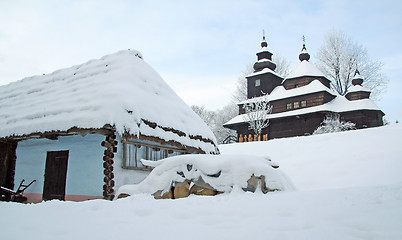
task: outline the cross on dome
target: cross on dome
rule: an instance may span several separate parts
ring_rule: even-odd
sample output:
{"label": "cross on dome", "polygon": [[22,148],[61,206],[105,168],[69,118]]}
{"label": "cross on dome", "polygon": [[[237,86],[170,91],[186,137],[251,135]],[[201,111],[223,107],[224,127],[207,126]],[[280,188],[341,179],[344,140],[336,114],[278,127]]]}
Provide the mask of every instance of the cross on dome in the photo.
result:
{"label": "cross on dome", "polygon": [[302,61],[306,60],[307,62],[310,58],[310,56],[305,46],[305,38],[304,34],[302,38],[303,42],[303,46],[300,54],[299,55],[299,60]]}
{"label": "cross on dome", "polygon": [[263,28],[263,39],[261,43],[261,47],[264,48],[262,47],[267,47],[267,44],[265,36],[265,31]]}

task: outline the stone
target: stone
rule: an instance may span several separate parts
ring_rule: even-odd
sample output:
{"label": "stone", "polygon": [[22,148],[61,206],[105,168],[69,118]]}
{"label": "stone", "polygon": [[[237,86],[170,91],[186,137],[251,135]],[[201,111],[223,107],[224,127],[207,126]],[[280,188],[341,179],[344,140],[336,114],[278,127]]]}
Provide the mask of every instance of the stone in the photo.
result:
{"label": "stone", "polygon": [[173,192],[174,199],[183,198],[188,197],[190,194],[190,186],[189,182],[185,181],[186,182],[177,182],[175,185]]}
{"label": "stone", "polygon": [[130,196],[131,195],[124,193],[122,193],[118,195],[117,199],[125,198]]}
{"label": "stone", "polygon": [[206,195],[213,196],[217,194],[217,191],[211,187],[211,188],[199,186],[194,184],[191,188],[190,190],[190,194],[201,195]]}
{"label": "stone", "polygon": [[153,194],[155,199],[172,199],[173,197],[173,195],[171,190],[162,194],[162,190],[159,190]]}
{"label": "stone", "polygon": [[266,185],[265,178],[265,176],[263,175],[260,176],[260,182],[261,190],[265,195],[269,190]]}
{"label": "stone", "polygon": [[190,190],[190,194],[201,195],[210,195],[212,196],[217,194],[217,191],[209,184],[204,181],[202,177],[200,177],[192,183],[194,183]]}
{"label": "stone", "polygon": [[259,187],[260,187],[262,192],[265,193],[267,193],[269,190],[266,185],[265,181],[265,177],[266,176],[262,175],[258,177],[253,174],[247,182],[248,184],[246,188],[243,188],[244,192],[245,191],[255,192],[258,186]]}
{"label": "stone", "polygon": [[259,181],[258,180],[256,176],[252,175],[248,181],[247,182],[247,187],[242,189],[245,191],[254,192],[255,192],[256,189]]}

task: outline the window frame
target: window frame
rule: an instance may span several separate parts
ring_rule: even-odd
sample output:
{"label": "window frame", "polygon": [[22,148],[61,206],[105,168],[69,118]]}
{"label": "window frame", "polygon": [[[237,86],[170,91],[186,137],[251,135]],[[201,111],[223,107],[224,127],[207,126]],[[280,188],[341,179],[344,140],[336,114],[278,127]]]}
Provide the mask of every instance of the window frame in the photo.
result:
{"label": "window frame", "polygon": [[256,79],[255,82],[255,87],[257,87],[261,86],[261,80],[260,79]]}
{"label": "window frame", "polygon": [[300,108],[300,102],[296,101],[297,102],[293,102],[293,108],[296,109]]}
{"label": "window frame", "polygon": [[[174,154],[173,156],[181,155],[188,153],[185,150],[172,147],[160,146],[139,142],[127,140],[123,140],[123,159],[122,168],[124,169],[137,170],[150,171],[153,169],[152,167],[144,166],[140,163],[140,159],[138,159],[138,149],[142,147],[146,147],[145,160],[157,161],[169,157],[169,154]],[[136,149],[131,149],[133,147]],[[134,157],[133,155],[134,152]]]}

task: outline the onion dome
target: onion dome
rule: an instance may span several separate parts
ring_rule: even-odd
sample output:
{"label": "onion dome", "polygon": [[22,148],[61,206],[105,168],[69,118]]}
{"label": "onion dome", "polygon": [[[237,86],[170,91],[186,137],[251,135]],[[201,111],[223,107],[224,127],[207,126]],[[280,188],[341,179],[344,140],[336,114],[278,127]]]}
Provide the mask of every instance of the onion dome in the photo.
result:
{"label": "onion dome", "polygon": [[276,64],[272,61],[272,56],[273,54],[269,51],[267,47],[268,45],[265,38],[265,34],[261,43],[261,50],[256,53],[258,61],[255,63],[253,67],[256,73],[257,72],[263,70],[264,68],[268,68],[272,70],[273,72],[276,68]]}
{"label": "onion dome", "polygon": [[349,88],[348,87],[348,91],[345,96],[347,99],[351,101],[356,100],[367,99],[370,97],[371,91],[368,89],[362,86],[363,80],[358,70],[356,68],[355,74],[352,80],[352,84],[354,85]]}
{"label": "onion dome", "polygon": [[357,68],[354,75],[354,78],[352,80],[352,84],[355,85],[362,85],[363,81],[363,78],[361,76],[359,71],[358,70]]}

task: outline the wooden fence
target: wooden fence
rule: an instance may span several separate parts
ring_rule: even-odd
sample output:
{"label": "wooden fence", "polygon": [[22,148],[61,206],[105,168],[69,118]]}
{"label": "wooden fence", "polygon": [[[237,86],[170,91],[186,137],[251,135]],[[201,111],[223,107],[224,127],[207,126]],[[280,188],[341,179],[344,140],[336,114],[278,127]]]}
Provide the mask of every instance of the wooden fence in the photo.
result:
{"label": "wooden fence", "polygon": [[268,141],[268,134],[265,134],[261,135],[261,133],[257,136],[255,133],[254,135],[252,134],[244,135],[240,134],[239,136],[239,140],[240,144],[242,142],[248,142],[261,141],[261,137],[262,137],[262,141]]}

